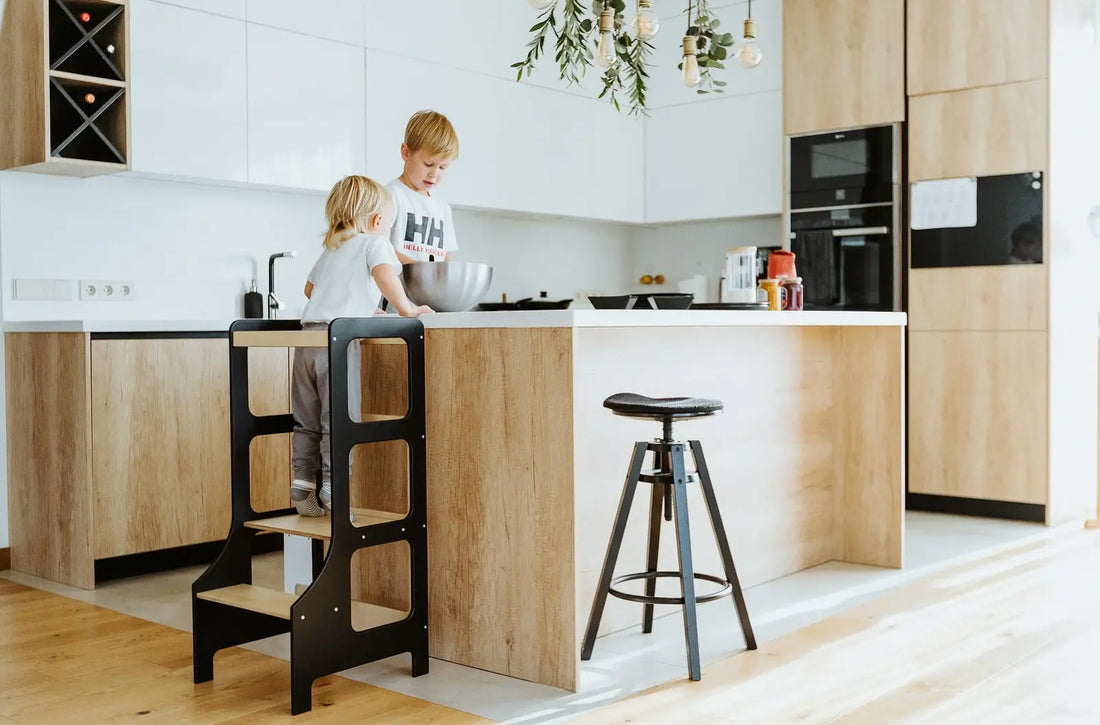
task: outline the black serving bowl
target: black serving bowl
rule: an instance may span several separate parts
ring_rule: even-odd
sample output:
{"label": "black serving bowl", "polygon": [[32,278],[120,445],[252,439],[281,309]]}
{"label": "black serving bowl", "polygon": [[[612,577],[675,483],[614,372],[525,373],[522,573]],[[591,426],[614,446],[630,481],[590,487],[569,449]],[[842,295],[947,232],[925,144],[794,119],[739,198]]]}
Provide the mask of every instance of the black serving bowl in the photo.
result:
{"label": "black serving bowl", "polygon": [[683,293],[644,293],[636,295],[637,299],[633,309],[676,309],[685,310],[690,308],[694,300],[694,295]]}
{"label": "black serving bowl", "polygon": [[595,309],[630,309],[634,296],[630,295],[600,296],[593,295],[587,298]]}

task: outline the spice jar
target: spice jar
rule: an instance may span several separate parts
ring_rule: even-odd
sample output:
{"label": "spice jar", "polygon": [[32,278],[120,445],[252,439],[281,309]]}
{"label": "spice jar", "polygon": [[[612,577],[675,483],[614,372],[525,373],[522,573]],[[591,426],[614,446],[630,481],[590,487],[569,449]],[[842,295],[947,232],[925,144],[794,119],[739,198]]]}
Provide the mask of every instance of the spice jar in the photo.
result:
{"label": "spice jar", "polygon": [[782,296],[783,292],[779,280],[770,278],[759,281],[759,286],[767,294],[768,310],[778,311],[782,309]]}
{"label": "spice jar", "polygon": [[782,310],[803,311],[803,291],[802,278],[798,277],[789,277],[782,280]]}

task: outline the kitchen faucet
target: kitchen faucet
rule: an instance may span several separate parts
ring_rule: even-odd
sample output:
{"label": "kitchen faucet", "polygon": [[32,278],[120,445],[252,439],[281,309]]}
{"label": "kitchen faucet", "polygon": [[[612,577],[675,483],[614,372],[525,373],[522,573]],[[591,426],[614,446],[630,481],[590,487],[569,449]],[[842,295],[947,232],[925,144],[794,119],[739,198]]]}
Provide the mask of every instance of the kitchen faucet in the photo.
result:
{"label": "kitchen faucet", "polygon": [[289,258],[293,258],[297,256],[297,251],[289,251],[272,254],[269,258],[268,319],[276,319],[279,310],[285,308],[285,303],[280,300],[276,295],[275,286],[275,274],[274,267],[276,259],[285,257]]}

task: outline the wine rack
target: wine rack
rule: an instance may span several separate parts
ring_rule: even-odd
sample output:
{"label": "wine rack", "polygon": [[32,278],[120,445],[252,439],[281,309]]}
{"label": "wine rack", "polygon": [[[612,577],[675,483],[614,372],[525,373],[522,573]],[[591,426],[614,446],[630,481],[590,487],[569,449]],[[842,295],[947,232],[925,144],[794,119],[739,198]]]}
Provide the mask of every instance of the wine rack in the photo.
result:
{"label": "wine rack", "polygon": [[0,168],[14,168],[82,176],[116,172],[128,169],[128,8],[126,0],[8,0],[0,33],[0,93],[19,106],[0,113],[0,136],[16,141],[8,148],[0,148]]}

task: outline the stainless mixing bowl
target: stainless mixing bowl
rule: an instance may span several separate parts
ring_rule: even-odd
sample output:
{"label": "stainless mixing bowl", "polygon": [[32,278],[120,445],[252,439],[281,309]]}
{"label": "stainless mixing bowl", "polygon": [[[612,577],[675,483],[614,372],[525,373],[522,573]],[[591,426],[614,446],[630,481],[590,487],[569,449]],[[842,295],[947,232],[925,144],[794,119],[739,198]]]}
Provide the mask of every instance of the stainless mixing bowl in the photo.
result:
{"label": "stainless mixing bowl", "polygon": [[437,312],[461,312],[473,308],[486,294],[491,284],[493,268],[486,264],[455,261],[451,262],[419,262],[403,265],[402,278],[408,297],[416,304],[427,305]]}

